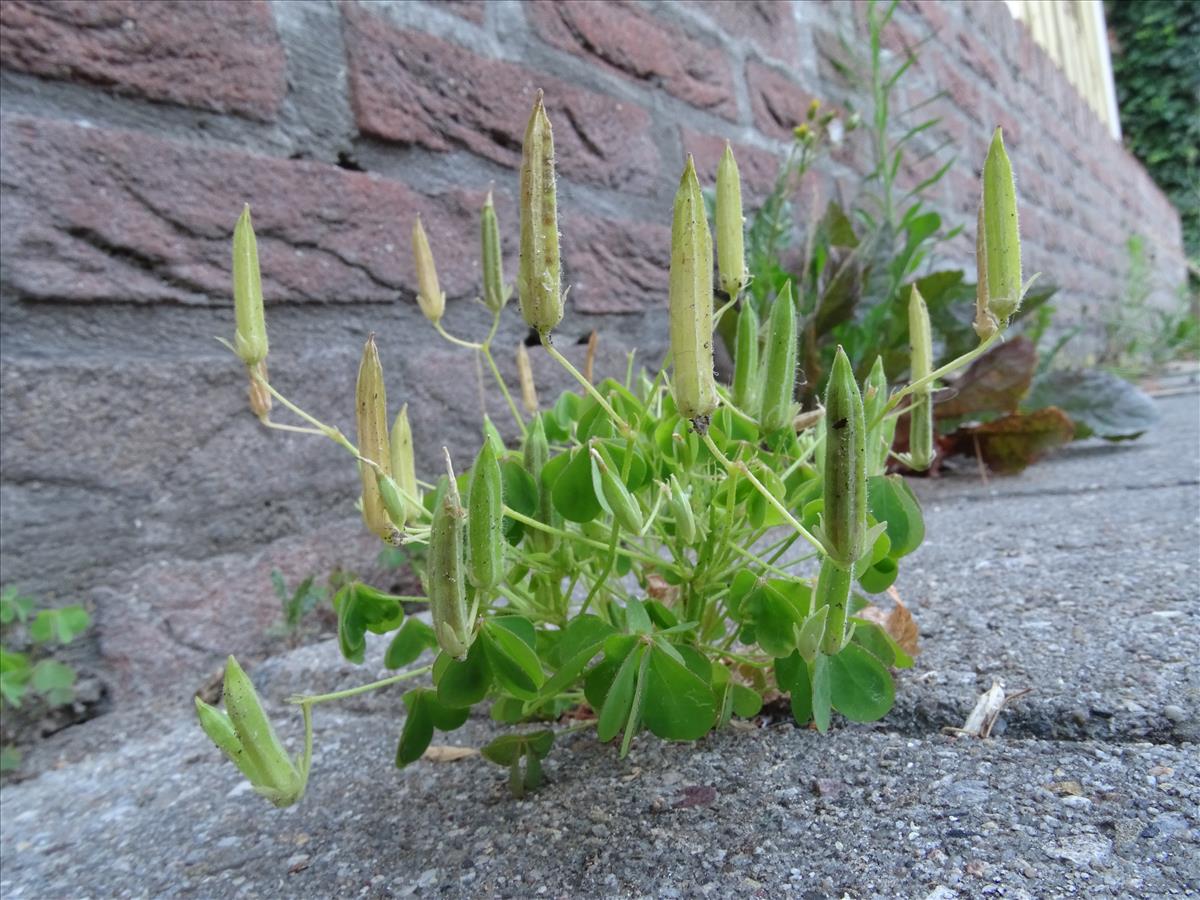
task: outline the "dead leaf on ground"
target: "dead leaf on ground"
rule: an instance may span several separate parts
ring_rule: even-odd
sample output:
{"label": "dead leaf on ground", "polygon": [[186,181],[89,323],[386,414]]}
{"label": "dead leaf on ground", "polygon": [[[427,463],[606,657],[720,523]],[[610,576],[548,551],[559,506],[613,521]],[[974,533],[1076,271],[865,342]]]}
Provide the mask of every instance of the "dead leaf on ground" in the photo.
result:
{"label": "dead leaf on ground", "polygon": [[475,748],[445,745],[431,745],[425,751],[422,758],[434,762],[453,762],[478,755],[479,751]]}
{"label": "dead leaf on ground", "polygon": [[889,587],[887,592],[894,604],[893,608],[886,612],[876,605],[869,605],[856,613],[857,616],[877,624],[910,656],[916,656],[919,652],[919,629],[913,616],[901,599],[894,587]]}
{"label": "dead leaf on ground", "polygon": [[1068,780],[1069,781],[1053,782],[1048,785],[1049,790],[1059,796],[1083,796],[1083,787],[1078,781]]}
{"label": "dead leaf on ground", "polygon": [[1003,708],[1008,704],[1031,692],[1030,687],[1007,694],[1001,681],[995,680],[989,690],[980,695],[976,705],[961,728],[946,727],[941,730],[945,733],[966,736],[977,737],[984,739],[988,738],[995,725]]}
{"label": "dead leaf on ground", "polygon": [[646,579],[647,594],[652,598],[658,600],[667,606],[672,606],[679,597],[679,587],[671,585],[658,574],[649,574]]}

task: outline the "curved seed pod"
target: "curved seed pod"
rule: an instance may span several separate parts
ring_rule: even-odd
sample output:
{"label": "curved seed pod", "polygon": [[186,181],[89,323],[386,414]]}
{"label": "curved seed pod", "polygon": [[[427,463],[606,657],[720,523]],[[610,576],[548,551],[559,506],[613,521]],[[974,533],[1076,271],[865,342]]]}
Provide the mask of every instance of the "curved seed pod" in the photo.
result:
{"label": "curved seed pod", "polygon": [[398,529],[402,529],[407,519],[408,507],[401,494],[397,483],[392,477],[377,471],[375,475],[382,502],[386,512],[393,525]]}
{"label": "curved seed pod", "polygon": [[538,398],[529,355],[524,342],[518,342],[516,353],[516,364],[523,405],[527,413],[532,415],[537,413],[539,405]]}
{"label": "curved seed pod", "polygon": [[977,220],[976,258],[977,264],[977,283],[976,314],[973,324],[974,329],[981,340],[985,340],[995,334],[1000,325],[989,310],[989,299],[985,229],[984,201],[981,194]]}
{"label": "curved seed pod", "polygon": [[428,592],[434,629],[440,646],[449,655],[459,659],[464,659],[474,637],[467,606],[463,553],[463,523],[466,513],[462,506],[448,451],[444,448],[448,472],[447,483],[441,503],[434,511],[429,543],[428,570]]}
{"label": "curved seed pod", "polygon": [[685,544],[692,544],[695,540],[697,533],[697,527],[689,496],[680,485],[676,476],[672,474],[669,479],[669,500],[677,534]]}
{"label": "curved seed pod", "polygon": [[401,408],[395,419],[391,430],[390,445],[390,453],[391,475],[402,492],[408,498],[409,512],[409,519],[417,519],[424,512],[419,505],[421,497],[421,491],[417,483],[412,432],[405,403]]}
{"label": "curved seed pod", "polygon": [[790,280],[779,293],[772,308],[767,328],[765,365],[761,401],[760,423],[764,431],[772,432],[792,423],[797,361],[797,326]]}
{"label": "curved seed pod", "polygon": [[419,215],[414,224],[412,234],[412,244],[418,288],[417,299],[422,312],[432,324],[437,325],[444,313],[445,305],[445,294],[440,290],[436,268],[426,233]]}
{"label": "curved seed pod", "polygon": [[359,454],[374,463],[379,469],[359,463],[362,486],[362,511],[365,524],[373,533],[386,540],[391,540],[394,530],[384,507],[375,473],[379,471],[390,475],[391,460],[387,425],[386,398],[382,369],[373,333],[364,346],[356,386],[357,433]]}
{"label": "curved seed pod", "polygon": [[492,192],[489,190],[481,215],[481,228],[483,291],[483,302],[494,314],[499,314],[511,296],[511,286],[505,286],[503,280],[503,264],[498,222],[494,208]]}
{"label": "curved seed pod", "polygon": [[996,128],[983,167],[983,196],[984,242],[987,266],[988,309],[1003,327],[1019,307],[1022,293],[1022,278],[1018,216],[1015,183],[1010,161],[1005,150],[1001,128]]}
{"label": "curved seed pod", "polygon": [[[928,469],[933,460],[932,384],[927,384],[912,393],[910,406],[909,465],[916,470]],[[926,378],[933,370],[931,329],[929,315],[925,301],[914,284],[911,291],[908,313],[911,360],[910,369],[913,382]]]}
{"label": "curved seed pod", "polygon": [[543,94],[539,89],[524,137],[521,171],[520,222],[520,255],[517,285],[522,314],[526,322],[544,337],[562,320],[563,310],[557,217],[554,155],[552,129],[543,104]]}
{"label": "curved seed pod", "polygon": [[824,543],[830,559],[841,568],[849,570],[863,553],[865,539],[867,503],[865,472],[865,429],[863,403],[850,363],[843,349],[839,345],[828,384],[825,401],[826,413],[826,432],[824,460],[824,506],[822,516]]}
{"label": "curved seed pod", "polygon": [[298,800],[304,789],[304,779],[284,749],[263,709],[252,682],[231,655],[227,661],[223,693],[228,716],[250,765],[259,775],[259,781],[253,786],[278,806],[287,806]]}
{"label": "curved seed pod", "polygon": [[740,177],[730,145],[728,141],[717,169],[715,212],[717,240],[718,269],[722,288],[731,299],[737,297],[749,280],[744,257],[744,225]]}
{"label": "curved seed pod", "polygon": [[852,580],[851,572],[840,567],[831,558],[825,558],[819,571],[814,600],[814,608],[827,607],[828,611],[822,644],[823,651],[830,655],[840,652],[845,643],[846,631],[847,609]]}
{"label": "curved seed pod", "polygon": [[501,473],[493,441],[485,440],[472,468],[468,500],[467,543],[470,582],[481,591],[491,591],[503,578],[504,557],[501,529],[503,515]]}
{"label": "curved seed pod", "polygon": [[868,428],[866,470],[868,476],[883,474],[888,452],[891,447],[894,436],[895,418],[879,420],[888,399],[888,385],[882,357],[878,355],[866,381],[863,395],[864,413],[864,420]]}
{"label": "curved seed pod", "polygon": [[633,534],[640,534],[644,526],[644,520],[641,509],[621,479],[598,449],[592,447],[590,451],[594,473],[598,482],[597,491],[602,497],[616,521],[625,529]]}
{"label": "curved seed pod", "polygon": [[265,324],[264,306],[256,242],[250,215],[250,206],[246,204],[235,226],[233,241],[233,285],[236,325],[234,348],[237,355],[249,367],[264,361],[268,353],[268,342]]}
{"label": "curved seed pod", "polygon": [[671,352],[674,373],[673,386],[676,405],[681,416],[694,420],[705,420],[717,408],[718,398],[714,376],[713,340],[712,242],[702,195],[692,158],[689,154],[674,204],[669,289],[669,323]]}
{"label": "curved seed pod", "polygon": [[735,368],[733,383],[734,401],[740,409],[752,415],[757,411],[757,402],[759,383],[759,320],[752,303],[744,303],[739,311],[736,338]]}
{"label": "curved seed pod", "polygon": [[239,770],[252,784],[263,781],[261,775],[249,759],[227,714],[195,696],[195,705],[201,726],[205,733],[213,742],[235,765]]}

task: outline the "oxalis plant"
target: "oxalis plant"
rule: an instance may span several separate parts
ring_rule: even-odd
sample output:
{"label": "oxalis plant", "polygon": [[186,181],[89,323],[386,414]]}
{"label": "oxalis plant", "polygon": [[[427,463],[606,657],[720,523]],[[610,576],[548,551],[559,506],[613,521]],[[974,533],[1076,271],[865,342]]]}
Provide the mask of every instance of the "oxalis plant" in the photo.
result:
{"label": "oxalis plant", "polygon": [[[618,740],[622,757],[643,730],[666,740],[697,740],[736,717],[755,716],[772,684],[789,697],[796,722],[828,731],[835,710],[851,721],[879,720],[894,704],[892,669],[913,661],[881,626],[856,615],[869,595],[892,585],[900,560],[922,543],[924,528],[918,502],[900,477],[884,475],[896,417],[911,410],[913,434],[905,464],[920,469],[932,459],[931,392],[938,381],[999,341],[1023,294],[1013,176],[998,129],[986,157],[978,235],[977,348],[935,368],[926,306],[915,288],[908,293],[913,382],[892,389],[879,361],[860,387],[844,352],[837,352],[819,413],[798,415],[796,390],[797,310],[788,285],[778,292],[763,323],[744,297],[743,221],[737,163],[728,147],[719,166],[716,191],[717,271],[729,302],[714,311],[713,244],[697,174],[689,156],[675,197],[669,282],[670,366],[642,372],[595,383],[555,349],[551,335],[563,316],[552,128],[539,93],[525,134],[520,179],[520,265],[516,286],[522,315],[548,353],[580,384],[542,412],[522,413],[494,363],[490,347],[512,290],[504,284],[496,216],[490,198],[482,210],[483,303],[493,318],[485,339],[476,343],[446,334],[434,258],[419,219],[412,228],[420,307],[437,332],[485,360],[522,436],[512,449],[485,419],[483,445],[471,466],[455,468],[449,450],[435,481],[418,478],[406,408],[390,421],[375,337],[366,341],[357,381],[356,443],[285,398],[270,383],[265,366],[268,349],[255,240],[247,207],[235,227],[233,268],[237,329],[232,348],[248,368],[251,406],[267,427],[329,437],[351,455],[361,474],[361,509],[366,526],[388,544],[422,545],[424,597],[391,596],[361,583],[346,584],[335,596],[340,650],[349,661],[363,661],[367,633],[393,634],[384,663],[397,674],[347,691],[294,697],[305,724],[304,750],[294,759],[283,749],[245,672],[229,658],[223,711],[196,700],[202,727],[267,800],[284,807],[303,796],[312,757],[314,706],[427,675],[432,686],[409,689],[395,759],[400,768],[420,759],[437,731],[453,731],[483,702],[500,724],[530,723],[483,746],[482,756],[509,769],[512,792],[519,796],[540,783],[542,762],[560,731],[551,726],[574,709],[568,731],[593,727],[600,741]],[[713,331],[725,315],[737,316],[735,375],[727,386],[714,380]],[[518,357],[523,398],[535,392],[526,358]],[[404,614],[407,603],[428,602],[432,623]],[[281,424],[270,417],[276,402],[304,424]],[[427,648],[437,653],[432,664],[409,668]]]}

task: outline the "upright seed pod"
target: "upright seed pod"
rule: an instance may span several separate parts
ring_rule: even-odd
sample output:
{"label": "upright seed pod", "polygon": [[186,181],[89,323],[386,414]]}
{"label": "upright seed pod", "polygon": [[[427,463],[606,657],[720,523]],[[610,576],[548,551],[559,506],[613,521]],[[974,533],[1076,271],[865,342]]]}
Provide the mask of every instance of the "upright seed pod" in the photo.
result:
{"label": "upright seed pod", "polygon": [[866,445],[863,403],[850,362],[843,349],[839,346],[832,369],[825,398],[824,506],[822,517],[822,529],[825,547],[830,559],[840,568],[850,570],[863,553],[866,529],[867,498],[865,472]]}
{"label": "upright seed pod", "polygon": [[396,529],[402,529],[408,518],[408,505],[402,496],[397,483],[393,478],[381,472],[376,472],[375,477],[384,508],[390,520]]}
{"label": "upright seed pod", "polygon": [[483,302],[495,314],[499,314],[511,296],[511,286],[504,286],[502,252],[497,219],[493,203],[492,192],[489,190],[481,215],[481,251],[483,283]]}
{"label": "upright seed pod", "polygon": [[694,514],[688,494],[684,491],[676,476],[672,474],[669,478],[669,503],[675,523],[676,533],[685,544],[692,544],[695,540],[697,533],[697,528]]}
{"label": "upright seed pod", "polygon": [[[523,460],[525,468],[535,483],[538,499],[536,518],[547,525],[555,525],[555,513],[552,502],[552,493],[550,488],[542,483],[542,471],[549,458],[549,446],[542,419],[539,415],[534,417],[526,435],[523,451]],[[531,549],[541,552],[552,552],[556,545],[556,538],[554,534],[530,527],[526,532]]]}
{"label": "upright seed pod", "polygon": [[867,429],[866,473],[868,477],[884,473],[888,454],[893,442],[896,421],[894,417],[883,418],[883,411],[889,398],[887,380],[882,357],[878,355],[866,381],[863,395],[864,419]]}
{"label": "upright seed pod", "polygon": [[467,524],[468,573],[471,583],[481,592],[491,591],[498,585],[503,575],[504,558],[501,528],[503,515],[501,473],[493,441],[485,440],[472,468],[468,501],[469,514]]}
{"label": "upright seed pod", "polygon": [[[909,428],[909,453],[908,464],[915,470],[926,470],[933,462],[933,448],[932,384],[928,384],[914,390],[911,396]],[[915,283],[911,290],[908,314],[911,357],[910,369],[912,381],[917,383],[931,374],[933,369],[931,329],[929,315],[925,302]]]}
{"label": "upright seed pod", "polygon": [[674,203],[669,288],[669,325],[675,401],[681,416],[702,425],[717,407],[718,398],[714,376],[713,339],[712,241],[702,196],[692,157],[689,154]]}
{"label": "upright seed pod", "polygon": [[416,520],[424,511],[420,505],[421,491],[418,485],[415,470],[415,461],[412,432],[405,402],[397,415],[392,426],[390,440],[390,473],[399,488],[405,496],[409,507],[407,520]]}
{"label": "upright seed pod", "polygon": [[983,168],[983,192],[984,246],[987,262],[988,309],[1003,327],[1020,306],[1022,291],[1022,278],[1018,216],[1015,184],[1011,164],[1005,149],[1001,129],[997,128],[994,133]]}
{"label": "upright seed pod", "polygon": [[524,137],[521,171],[520,226],[520,257],[518,275],[518,292],[522,314],[526,322],[542,336],[547,336],[562,319],[563,307],[556,201],[555,167],[552,128],[543,104],[543,94],[539,89]]}
{"label": "upright seed pod", "polygon": [[251,768],[259,774],[260,782],[253,786],[278,806],[288,806],[297,801],[304,790],[304,778],[285,751],[263,709],[253,684],[234,658],[230,656],[227,661],[223,692],[227,713]]}
{"label": "upright seed pod", "polygon": [[356,388],[357,433],[359,455],[374,463],[375,468],[364,463],[359,464],[362,487],[362,511],[365,524],[373,533],[386,540],[392,540],[395,530],[387,514],[379,489],[376,471],[391,475],[391,458],[387,423],[386,398],[382,369],[373,333],[365,344],[358,374]]}
{"label": "upright seed pod", "polygon": [[233,286],[236,326],[234,349],[239,358],[249,367],[263,362],[268,354],[268,342],[265,324],[264,305],[256,241],[251,221],[249,204],[246,204],[235,226],[233,242]]}
{"label": "upright seed pod", "polygon": [[640,534],[645,524],[641,509],[616,471],[608,464],[612,461],[607,459],[594,445],[590,451],[592,460],[594,483],[597,496],[613,515],[615,521],[633,535]]}
{"label": "upright seed pod", "polygon": [[538,413],[539,403],[530,358],[524,343],[519,341],[516,352],[516,364],[523,405],[527,413],[532,415]]}
{"label": "upright seed pod", "polygon": [[262,782],[262,776],[247,754],[227,714],[205,702],[198,696],[194,698],[198,718],[205,733],[213,742],[235,765],[243,775],[253,784]]}
{"label": "upright seed pod", "polygon": [[715,214],[717,234],[718,269],[722,288],[731,299],[736,298],[749,280],[744,257],[744,222],[742,204],[740,176],[730,145],[728,141],[718,166],[716,184]]}
{"label": "upright seed pod", "polygon": [[735,353],[735,367],[733,383],[734,401],[738,408],[752,415],[758,410],[757,404],[759,384],[759,320],[752,303],[744,302],[738,316]]}
{"label": "upright seed pod", "polygon": [[440,289],[436,268],[426,233],[419,215],[414,224],[412,234],[412,244],[418,287],[417,299],[421,310],[425,316],[432,324],[437,325],[443,316],[445,307],[445,295]]}
{"label": "upright seed pod", "polygon": [[760,423],[765,432],[772,432],[792,423],[797,361],[797,325],[790,281],[785,283],[774,303],[768,323],[766,341],[765,375],[762,387]]}
{"label": "upright seed pod", "polygon": [[444,449],[448,474],[446,487],[440,504],[435,508],[430,532],[428,566],[428,592],[434,629],[440,647],[449,655],[458,659],[464,659],[473,639],[473,627],[467,605],[464,569],[463,523],[466,513],[462,505],[448,450]]}
{"label": "upright seed pod", "polygon": [[984,199],[981,193],[977,219],[976,251],[977,277],[976,315],[973,324],[974,329],[981,340],[986,340],[997,332],[999,325],[995,317],[989,310],[989,299],[985,229]]}

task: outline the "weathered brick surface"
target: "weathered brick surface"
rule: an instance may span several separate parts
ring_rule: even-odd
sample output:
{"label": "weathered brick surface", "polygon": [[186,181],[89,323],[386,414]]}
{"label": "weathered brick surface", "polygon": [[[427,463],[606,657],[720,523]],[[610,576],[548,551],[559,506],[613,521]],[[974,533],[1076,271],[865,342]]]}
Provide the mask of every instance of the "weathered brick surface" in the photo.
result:
{"label": "weathered brick surface", "polygon": [[563,247],[567,277],[571,285],[570,301],[574,309],[588,313],[629,313],[665,308],[670,254],[670,228],[661,224],[606,220],[582,215],[569,215],[561,225],[568,238]]}
{"label": "weathered brick surface", "polygon": [[[473,246],[476,212],[484,193],[428,198],[397,182],[316,163],[279,160],[43,119],[7,120],[3,127],[3,232],[0,243],[6,263],[3,280],[21,296],[45,300],[128,302],[226,303],[229,290],[229,234],[243,202],[251,203],[264,267],[264,291],[268,301],[391,302],[402,294],[411,298],[414,281],[408,235],[416,215],[422,212],[434,247]],[[452,296],[474,295],[477,276],[473,255],[446,253],[441,261],[444,288]]]}
{"label": "weathered brick surface", "polygon": [[566,177],[624,190],[643,190],[654,185],[659,166],[658,153],[649,135],[650,115],[637,105],[582,89],[554,77],[514,63],[489,59],[456,45],[413,30],[397,28],[359,4],[346,4],[343,8],[352,102],[358,123],[364,133],[390,141],[446,151],[462,147],[495,162],[514,167],[519,165],[521,144],[533,97],[539,88],[545,91],[547,108],[556,126],[555,137],[560,173]]}
{"label": "weathered brick surface", "polygon": [[524,6],[539,35],[552,45],[585,59],[598,61],[607,69],[659,86],[667,93],[697,107],[735,121],[737,112],[730,61],[713,43],[696,40],[681,29],[663,23],[631,3],[561,3],[550,0],[538,0]]}
{"label": "weathered brick surface", "polygon": [[812,96],[798,85],[786,74],[756,61],[749,61],[746,70],[746,78],[755,126],[763,132],[770,135],[790,139],[794,127],[803,121]]}
{"label": "weathered brick surface", "polygon": [[727,0],[690,0],[685,4],[702,12],[709,17],[730,37],[749,39],[760,53],[787,64],[797,64],[798,36],[793,5],[785,0],[738,0],[734,3]]}
{"label": "weathered brick surface", "polygon": [[277,36],[267,0],[192,0],[178,3],[167,0],[107,0],[101,4],[83,0],[8,0],[0,5],[0,63],[5,68],[51,78],[104,86],[126,94],[218,112],[229,112],[267,121],[275,118],[286,91],[284,50]]}

